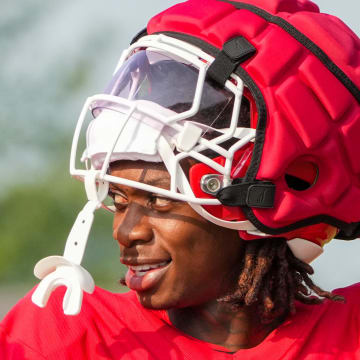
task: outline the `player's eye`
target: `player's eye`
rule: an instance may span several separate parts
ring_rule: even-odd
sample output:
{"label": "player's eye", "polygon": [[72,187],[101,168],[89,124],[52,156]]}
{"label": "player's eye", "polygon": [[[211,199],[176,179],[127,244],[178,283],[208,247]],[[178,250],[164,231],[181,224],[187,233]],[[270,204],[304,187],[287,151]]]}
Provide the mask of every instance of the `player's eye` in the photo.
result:
{"label": "player's eye", "polygon": [[120,193],[111,191],[110,190],[109,195],[113,200],[113,203],[116,209],[116,210],[120,211],[125,209],[128,204],[128,200],[125,194]]}
{"label": "player's eye", "polygon": [[155,209],[155,210],[164,211],[168,210],[172,205],[173,204],[173,200],[172,199],[157,195],[158,194],[151,194],[150,197],[150,201],[151,207]]}

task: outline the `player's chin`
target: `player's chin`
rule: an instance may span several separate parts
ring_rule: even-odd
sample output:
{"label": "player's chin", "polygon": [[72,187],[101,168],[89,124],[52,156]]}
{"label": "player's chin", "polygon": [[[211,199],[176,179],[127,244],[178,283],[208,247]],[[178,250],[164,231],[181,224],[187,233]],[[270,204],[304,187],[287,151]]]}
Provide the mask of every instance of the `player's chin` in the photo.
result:
{"label": "player's chin", "polygon": [[186,307],[191,305],[191,296],[186,296],[186,292],[183,286],[177,283],[177,286],[173,286],[165,282],[164,283],[155,288],[150,289],[146,291],[137,291],[137,296],[139,301],[142,306],[148,309],[155,310],[167,310],[175,308],[181,308]]}
{"label": "player's chin", "polygon": [[151,293],[147,292],[137,292],[137,294],[140,304],[144,307],[148,309],[155,310],[167,310],[173,308],[178,307],[178,300],[172,296],[169,292],[169,290],[167,294],[160,293],[155,291]]}

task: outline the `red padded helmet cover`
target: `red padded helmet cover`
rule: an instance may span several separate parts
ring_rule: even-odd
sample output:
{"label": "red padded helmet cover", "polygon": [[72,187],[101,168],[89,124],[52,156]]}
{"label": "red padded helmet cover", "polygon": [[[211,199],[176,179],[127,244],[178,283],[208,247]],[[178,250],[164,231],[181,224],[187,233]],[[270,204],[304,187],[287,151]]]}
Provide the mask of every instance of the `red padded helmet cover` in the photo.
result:
{"label": "red padded helmet cover", "polygon": [[[220,50],[224,43],[235,36],[244,36],[257,50],[256,55],[240,65],[260,90],[266,107],[266,117],[255,143],[254,155],[246,177],[254,179],[270,181],[276,185],[275,205],[272,209],[243,208],[246,215],[257,227],[273,235],[315,223],[326,222],[341,228],[360,221],[360,114],[359,97],[349,90],[348,79],[356,89],[360,86],[360,42],[358,37],[336,17],[319,13],[319,9],[314,3],[304,0],[248,0],[229,3],[225,1],[207,0],[191,0],[174,6],[150,20],[147,30],[149,34],[164,32],[182,33],[202,40]],[[342,82],[317,55],[276,23],[270,22],[250,9],[234,7],[236,3],[253,5],[265,11],[268,15],[284,20],[303,34],[325,53],[332,63],[342,71],[346,79]],[[289,188],[284,176],[288,167],[299,159],[305,159],[318,167],[318,176],[314,185],[305,191],[299,191]]]}

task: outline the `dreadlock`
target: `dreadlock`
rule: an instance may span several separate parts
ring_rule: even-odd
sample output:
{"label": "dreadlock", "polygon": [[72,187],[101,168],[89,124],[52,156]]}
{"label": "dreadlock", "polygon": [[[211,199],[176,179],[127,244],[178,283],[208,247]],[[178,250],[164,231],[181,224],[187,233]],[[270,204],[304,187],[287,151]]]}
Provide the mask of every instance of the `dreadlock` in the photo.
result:
{"label": "dreadlock", "polygon": [[341,302],[346,301],[343,297],[321,289],[319,286],[315,285],[309,276],[313,274],[314,270],[311,266],[296,258],[288,247],[285,239],[280,238],[244,241],[244,255],[242,258],[241,270],[238,278],[236,291],[218,300],[221,302],[229,304],[235,310],[245,306],[250,306],[254,305],[258,307],[260,319],[264,323],[269,323],[277,319],[286,317],[289,314],[295,314],[295,300],[305,304],[320,304],[326,299]]}

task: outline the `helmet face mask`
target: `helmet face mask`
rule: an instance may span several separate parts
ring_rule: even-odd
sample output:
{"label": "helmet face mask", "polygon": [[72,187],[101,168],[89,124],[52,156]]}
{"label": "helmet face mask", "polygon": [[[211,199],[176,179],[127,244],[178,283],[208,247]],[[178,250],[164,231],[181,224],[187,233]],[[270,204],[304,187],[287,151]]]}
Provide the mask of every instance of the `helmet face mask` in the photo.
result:
{"label": "helmet face mask", "polygon": [[[75,169],[75,163],[79,137],[75,136],[73,146],[71,174],[76,177],[84,177],[89,172],[97,171],[99,180],[131,186],[179,200],[187,201],[196,211],[209,220],[221,226],[239,230],[255,230],[254,226],[243,216],[238,221],[221,219],[214,216],[201,205],[221,205],[214,195],[196,196],[181,166],[182,162],[189,158],[210,167],[212,175],[221,175],[221,187],[232,183],[233,161],[240,149],[251,144],[256,135],[256,130],[239,121],[243,90],[243,82],[234,74],[223,89],[206,79],[206,72],[213,58],[200,50],[181,41],[161,35],[143,37],[124,54],[105,93],[88,99],[79,118],[78,133],[83,125],[86,113],[90,110],[95,117],[90,124],[87,131],[87,147],[82,158],[84,162],[91,161],[91,169]],[[119,160],[141,160],[159,162],[164,162],[171,176],[171,188],[167,190],[114,177],[108,174],[109,163]],[[214,159],[221,157],[222,161]]]}

